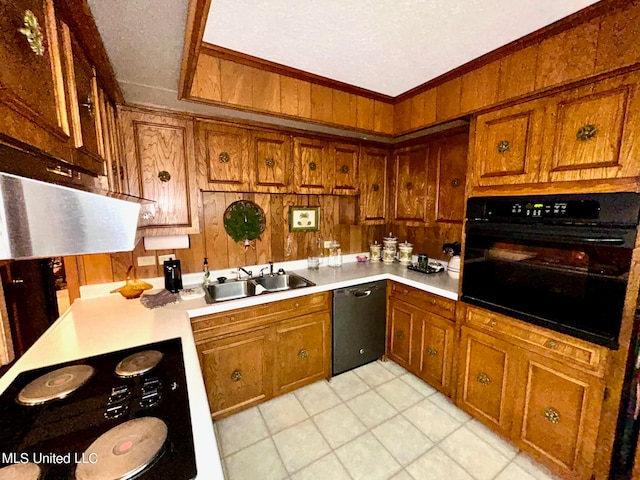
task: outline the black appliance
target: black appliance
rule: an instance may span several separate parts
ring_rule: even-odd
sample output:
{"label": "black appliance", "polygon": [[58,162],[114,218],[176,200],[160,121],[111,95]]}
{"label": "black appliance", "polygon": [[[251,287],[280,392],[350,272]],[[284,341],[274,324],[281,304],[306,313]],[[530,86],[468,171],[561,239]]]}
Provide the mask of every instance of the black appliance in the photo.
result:
{"label": "black appliance", "polygon": [[640,210],[640,194],[619,193],[513,197],[473,197],[468,200],[462,288],[462,301],[615,349],[618,347],[618,337]]}
{"label": "black appliance", "polygon": [[0,473],[13,472],[7,478],[58,480],[104,478],[171,480],[187,480],[195,478],[197,473],[181,339],[176,338],[57,365],[21,372],[0,397]]}
{"label": "black appliance", "polygon": [[164,262],[164,269],[165,289],[173,293],[178,293],[179,290],[183,289],[183,286],[181,274],[181,267],[180,260],[172,259]]}
{"label": "black appliance", "polygon": [[371,362],[379,358],[385,353],[386,298],[386,280],[334,290],[333,295],[333,316],[332,343],[333,347],[332,372],[334,376],[357,367]]}

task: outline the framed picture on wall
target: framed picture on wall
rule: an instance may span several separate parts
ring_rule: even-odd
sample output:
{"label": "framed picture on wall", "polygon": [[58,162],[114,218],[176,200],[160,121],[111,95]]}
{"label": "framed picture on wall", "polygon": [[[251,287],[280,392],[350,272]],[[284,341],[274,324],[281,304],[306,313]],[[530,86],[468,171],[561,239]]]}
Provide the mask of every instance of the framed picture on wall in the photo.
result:
{"label": "framed picture on wall", "polygon": [[315,231],[319,230],[320,216],[320,207],[297,207],[291,206],[289,212],[289,224],[291,232],[311,231]]}

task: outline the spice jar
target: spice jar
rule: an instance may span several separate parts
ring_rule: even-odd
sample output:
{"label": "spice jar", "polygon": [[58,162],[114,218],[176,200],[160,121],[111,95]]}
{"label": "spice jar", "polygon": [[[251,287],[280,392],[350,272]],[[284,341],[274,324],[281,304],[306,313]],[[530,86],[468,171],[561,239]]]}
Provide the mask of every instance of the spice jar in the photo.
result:
{"label": "spice jar", "polygon": [[404,265],[408,265],[412,263],[412,258],[413,244],[406,241],[398,245],[399,253],[399,260],[400,264]]}
{"label": "spice jar", "polygon": [[377,243],[377,241],[374,241],[374,243],[370,244],[370,261],[373,262],[379,262],[381,261],[381,257],[382,245]]}

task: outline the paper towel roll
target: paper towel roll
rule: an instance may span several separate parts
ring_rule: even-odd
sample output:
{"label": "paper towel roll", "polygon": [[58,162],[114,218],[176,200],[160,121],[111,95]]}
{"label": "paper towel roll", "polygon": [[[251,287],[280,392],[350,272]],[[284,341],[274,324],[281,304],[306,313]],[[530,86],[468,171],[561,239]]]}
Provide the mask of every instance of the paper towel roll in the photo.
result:
{"label": "paper towel roll", "polygon": [[175,235],[173,236],[144,237],[143,241],[145,250],[168,250],[189,248],[189,235]]}

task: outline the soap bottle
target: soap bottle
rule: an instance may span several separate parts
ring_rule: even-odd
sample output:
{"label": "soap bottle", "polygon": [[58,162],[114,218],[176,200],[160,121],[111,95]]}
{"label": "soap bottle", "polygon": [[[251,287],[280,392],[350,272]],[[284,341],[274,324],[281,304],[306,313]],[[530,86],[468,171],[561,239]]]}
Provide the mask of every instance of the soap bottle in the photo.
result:
{"label": "soap bottle", "polygon": [[206,286],[210,283],[210,274],[207,257],[204,257],[203,268],[203,285]]}

